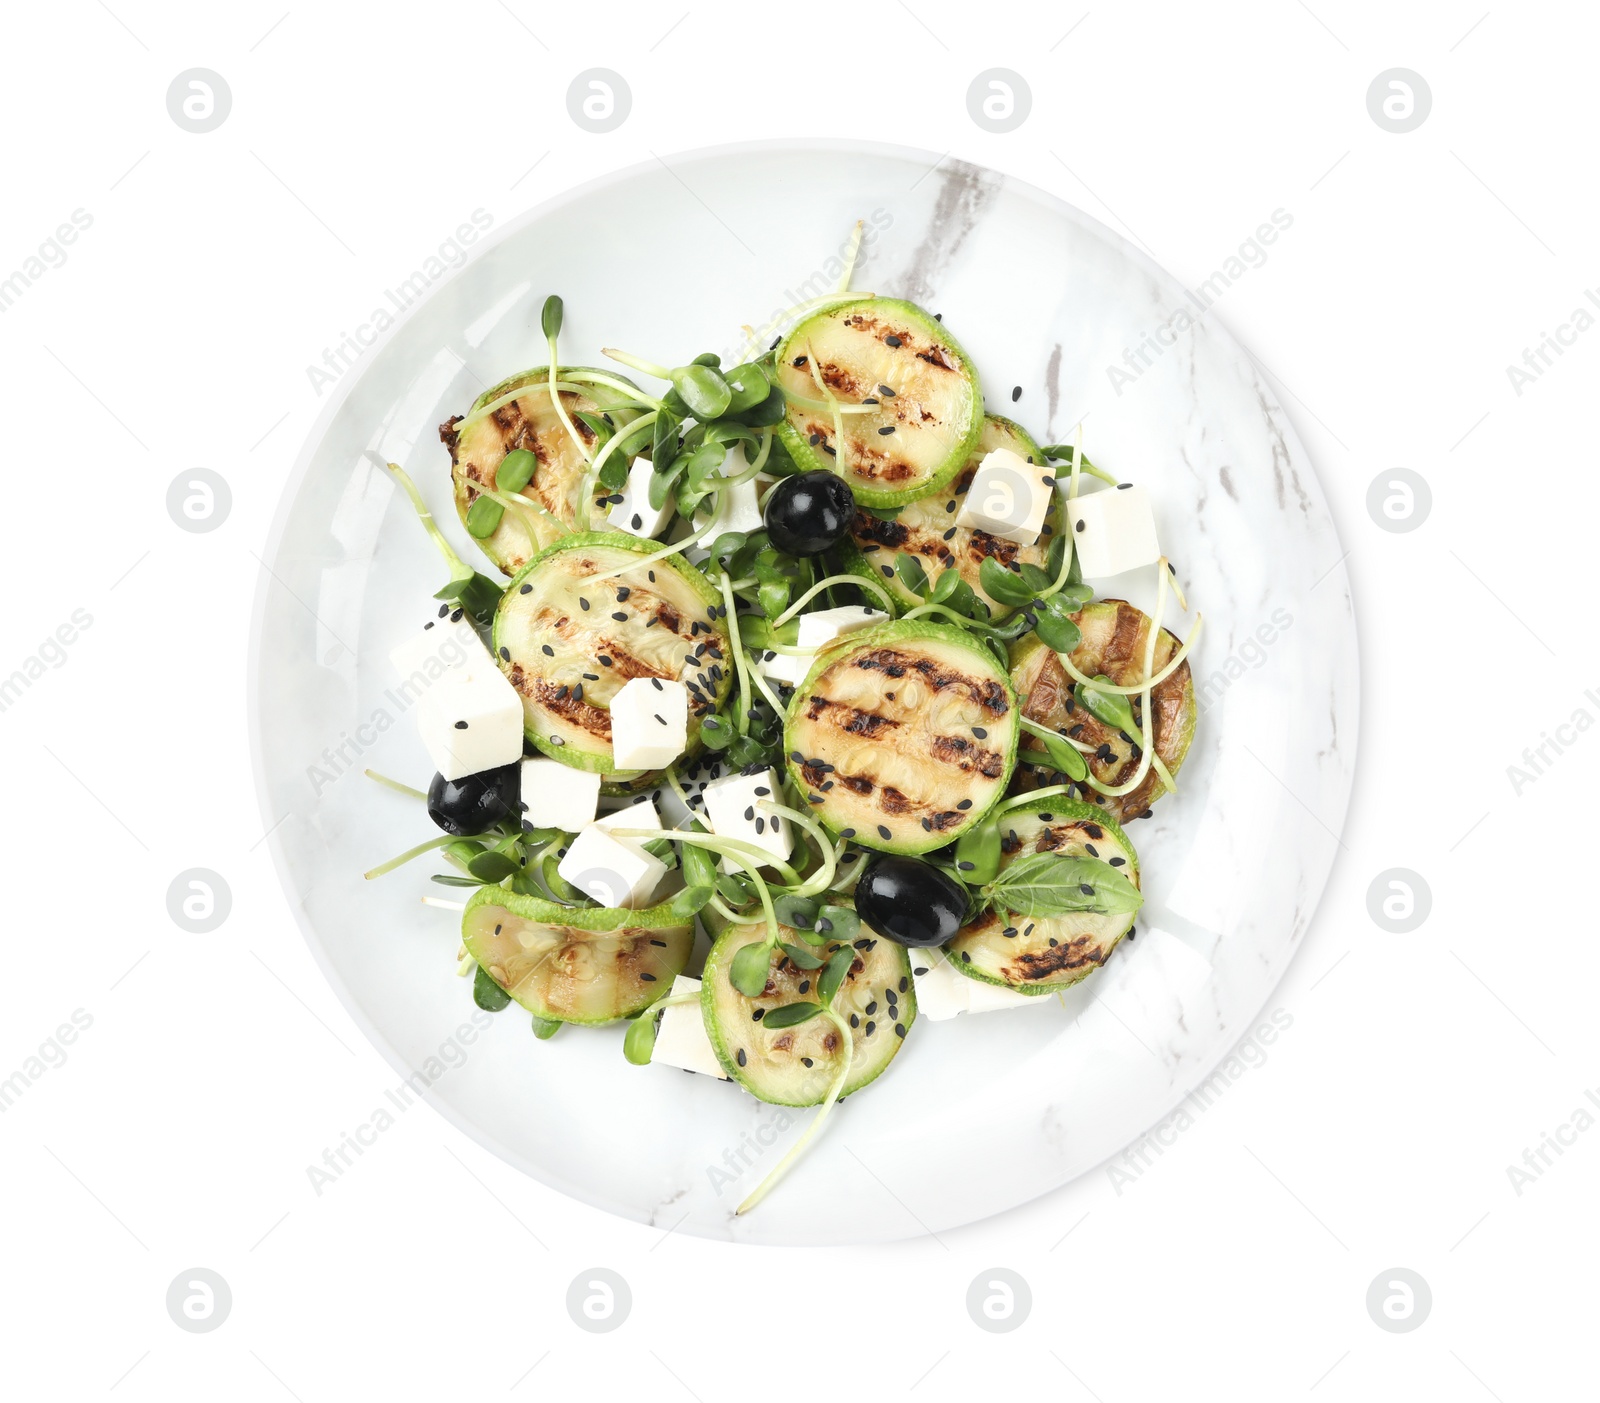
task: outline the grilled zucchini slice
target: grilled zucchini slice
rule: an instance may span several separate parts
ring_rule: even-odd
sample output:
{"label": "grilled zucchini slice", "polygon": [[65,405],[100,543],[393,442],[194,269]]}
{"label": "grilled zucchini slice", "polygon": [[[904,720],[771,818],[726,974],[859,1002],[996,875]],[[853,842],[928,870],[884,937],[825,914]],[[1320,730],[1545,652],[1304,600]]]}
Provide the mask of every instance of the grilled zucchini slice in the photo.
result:
{"label": "grilled zucchini slice", "polygon": [[[622,533],[587,533],[565,537],[530,560],[507,587],[496,615],[492,639],[499,664],[523,699],[526,735],[540,751],[577,768],[605,772],[613,784],[629,787],[644,771],[614,771],[608,703],[629,679],[650,676],[683,681],[690,686],[689,754],[698,749],[701,717],[716,709],[731,687],[733,670],[727,628],[717,612],[720,596],[703,574],[676,555],[642,566],[631,564],[659,547]],[[619,577],[586,584],[589,577],[629,566]]]}
{"label": "grilled zucchini slice", "polygon": [[[789,402],[779,435],[798,469],[825,468],[843,477],[863,505],[885,507],[912,501],[938,490],[956,476],[967,462],[983,427],[982,395],[972,362],[940,323],[910,302],[883,298],[866,298],[826,308],[799,323],[779,348],[775,360],[778,383]],[[828,402],[829,394],[843,406],[875,401],[868,412],[844,414],[838,424]]]}
{"label": "grilled zucchini slice", "polygon": [[[701,1006],[707,1033],[727,1074],[763,1102],[800,1107],[822,1103],[845,1055],[852,1057],[851,1070],[839,1094],[848,1096],[874,1080],[896,1055],[917,1014],[907,950],[862,926],[855,960],[834,1001],[833,1008],[851,1025],[852,1049],[847,1049],[835,1023],[820,1014],[790,1028],[766,1029],[763,1019],[772,1009],[791,1003],[816,1001],[815,986],[821,971],[797,968],[780,947],[772,952],[766,989],[752,1000],[735,989],[728,978],[728,965],[741,947],[766,938],[765,924],[733,924],[724,929],[707,957],[701,989]],[[780,925],[783,941],[807,949],[796,932]],[[839,945],[815,946],[815,954],[825,961]]]}
{"label": "grilled zucchini slice", "polygon": [[1049,534],[1042,534],[1039,543],[1023,546],[974,529],[953,524],[980,463],[986,454],[1005,447],[1032,464],[1044,461],[1040,448],[1024,429],[1008,419],[987,414],[976,448],[949,487],[906,505],[891,521],[858,510],[852,530],[853,541],[867,559],[874,564],[888,589],[904,604],[915,606],[923,599],[903,583],[892,566],[899,551],[917,556],[931,585],[948,569],[955,569],[999,619],[1011,614],[1012,608],[995,602],[980,586],[980,568],[985,557],[994,557],[1003,567],[1015,562],[1044,566],[1050,543]]}
{"label": "grilled zucchini slice", "polygon": [[[1054,917],[1015,919],[1016,925],[988,910],[959,932],[945,948],[952,965],[970,978],[1032,994],[1049,994],[1079,982],[1105,962],[1118,942],[1134,925],[1135,913],[1078,912]],[[1119,825],[1095,806],[1055,796],[1034,799],[1005,814],[1003,819],[1001,871],[1026,853],[1053,852],[1066,856],[1096,857],[1115,866],[1136,886],[1140,883],[1136,851]]]}
{"label": "grilled zucchini slice", "polygon": [[[475,482],[494,487],[499,465],[512,450],[526,449],[538,459],[534,475],[521,494],[539,500],[549,515],[515,504],[507,508],[496,531],[477,543],[505,574],[512,575],[574,525],[588,465],[555,409],[548,388],[548,367],[537,367],[503,381],[477,397],[466,416],[454,416],[438,430],[450,452],[455,505],[463,523],[478,494]],[[639,410],[619,407],[628,403],[626,394],[604,385],[593,385],[582,393],[558,392],[573,427],[592,451],[597,435],[578,417],[580,412],[610,415],[619,428],[632,420]],[[528,391],[460,431],[455,427],[470,413],[524,385]],[[598,488],[595,502],[607,493]]]}
{"label": "grilled zucchini slice", "polygon": [[1007,675],[981,643],[958,628],[914,621],[889,623],[847,635],[822,652],[791,700],[784,733],[788,768],[819,820],[836,833],[852,829],[858,842],[886,851],[916,854],[946,845],[979,821],[1004,792],[1015,762],[1019,729],[1017,701]]}
{"label": "grilled zucchini slice", "polygon": [[466,904],[461,934],[467,951],[494,982],[515,1001],[541,1019],[596,1025],[634,1016],[665,995],[686,964],[694,939],[693,922],[676,915],[667,904],[639,910],[563,906],[493,885],[476,891]]}
{"label": "grilled zucchini slice", "polygon": [[[1031,633],[1013,646],[1011,678],[1018,695],[1025,698],[1023,714],[1031,721],[1066,733],[1081,743],[1096,747],[1098,754],[1085,757],[1094,778],[1112,788],[1131,779],[1138,766],[1137,735],[1131,737],[1094,716],[1075,700],[1076,685],[1053,652]],[[1105,676],[1116,685],[1131,686],[1143,679],[1145,648],[1152,622],[1144,612],[1124,600],[1111,599],[1092,602],[1074,615],[1083,637],[1070,656],[1073,665],[1087,677]],[[1191,672],[1187,659],[1152,692],[1156,753],[1174,776],[1184,761],[1195,731],[1197,712]],[[1104,799],[1105,811],[1122,822],[1142,814],[1166,791],[1153,767],[1139,787],[1125,795]],[[1159,672],[1181,644],[1173,634],[1163,628],[1155,644],[1154,667]],[[1048,764],[1038,742],[1025,735],[1019,759],[1023,764]],[[1139,695],[1127,698],[1136,721],[1144,723]]]}

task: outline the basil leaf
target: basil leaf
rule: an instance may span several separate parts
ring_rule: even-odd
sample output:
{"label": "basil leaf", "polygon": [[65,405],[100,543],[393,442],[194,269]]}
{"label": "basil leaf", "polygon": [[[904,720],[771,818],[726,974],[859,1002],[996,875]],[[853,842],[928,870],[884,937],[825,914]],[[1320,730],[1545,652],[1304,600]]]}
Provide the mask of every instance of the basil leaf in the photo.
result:
{"label": "basil leaf", "polygon": [[510,995],[491,977],[483,966],[479,965],[475,970],[473,993],[474,1001],[479,1008],[489,1012],[497,1012],[505,1008],[511,1001]]}
{"label": "basil leaf", "polygon": [[822,959],[794,944],[783,944],[781,947],[792,963],[801,969],[812,970],[822,967]]}
{"label": "basil leaf", "polygon": [[756,899],[756,893],[748,877],[741,873],[727,873],[719,876],[716,881],[717,890],[727,904],[736,909],[742,909]]}
{"label": "basil leaf", "polygon": [[807,1001],[788,1004],[771,1009],[764,1017],[764,1026],[768,1028],[789,1028],[805,1022],[822,1013],[822,1006],[816,1003]]}
{"label": "basil leaf", "polygon": [[758,585],[757,592],[759,607],[766,616],[775,617],[782,614],[790,602],[791,587],[788,581],[778,582],[763,582]]}
{"label": "basil leaf", "polygon": [[758,997],[764,990],[768,981],[769,965],[769,948],[763,940],[744,945],[736,952],[729,966],[729,982],[739,992],[750,998]]}
{"label": "basil leaf", "polygon": [[831,956],[823,973],[819,978],[817,987],[819,997],[826,1005],[831,1005],[834,998],[855,960],[855,951],[852,946],[843,945]]}
{"label": "basil leaf", "polygon": [[552,294],[547,297],[541,313],[541,326],[546,340],[553,340],[558,336],[563,322],[564,304],[561,296]]}
{"label": "basil leaf", "polygon": [[535,1014],[532,1019],[532,1029],[535,1037],[541,1040],[547,1040],[560,1030],[563,1024],[560,1020],[543,1019]]}
{"label": "basil leaf", "polygon": [[964,583],[959,571],[953,568],[947,568],[941,572],[928,599],[930,603],[947,603],[956,592],[958,586]]}
{"label": "basil leaf", "polygon": [[993,557],[985,557],[980,566],[980,584],[985,593],[1002,605],[1017,607],[1030,603],[1035,593],[1027,587],[1019,576],[1001,566]]}
{"label": "basil leaf", "polygon": [[451,874],[432,874],[431,880],[436,883],[447,886],[477,888],[485,884],[475,878],[458,876]]}
{"label": "basil leaf", "polygon": [[964,833],[957,843],[955,853],[956,865],[960,880],[970,885],[983,885],[993,881],[998,874],[1001,855],[1001,838],[997,820],[991,818]]}
{"label": "basil leaf", "polygon": [[1104,860],[1053,853],[1033,853],[1012,863],[985,891],[999,906],[1020,916],[1039,918],[1082,912],[1118,914],[1139,911],[1144,899],[1142,893],[1124,876]]}

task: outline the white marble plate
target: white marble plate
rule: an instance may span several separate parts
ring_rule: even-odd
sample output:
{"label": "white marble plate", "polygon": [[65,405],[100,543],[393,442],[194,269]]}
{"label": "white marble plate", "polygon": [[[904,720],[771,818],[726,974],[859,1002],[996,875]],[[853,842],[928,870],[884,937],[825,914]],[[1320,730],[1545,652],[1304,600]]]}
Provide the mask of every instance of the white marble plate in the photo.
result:
{"label": "white marble plate", "polygon": [[[1198,1086],[1254,1023],[1306,930],[1329,869],[1350,788],[1358,705],[1355,632],[1340,546],[1313,472],[1268,383],[1214,319],[1150,338],[1192,302],[1182,287],[1106,227],[1026,184],[916,151],[842,143],[777,143],[703,151],[607,177],[543,205],[485,243],[343,376],[306,445],[274,526],[254,621],[251,723],[261,801],[287,896],[326,975],[376,1047],[456,1125],[546,1185],[624,1216],[712,1237],[765,1242],[879,1241],[970,1223],[1045,1194],[1117,1153]],[[368,765],[423,786],[430,770],[386,658],[391,645],[429,615],[441,565],[377,463],[390,458],[408,467],[459,544],[436,425],[506,374],[544,361],[538,311],[548,291],[566,297],[565,356],[595,365],[603,343],[678,362],[704,349],[736,350],[738,328],[831,283],[834,257],[858,215],[873,229],[855,287],[912,298],[939,312],[978,363],[992,403],[1049,442],[1082,423],[1090,457],[1153,491],[1164,543],[1209,627],[1194,666],[1205,710],[1178,794],[1133,828],[1150,897],[1138,938],[1056,1007],[918,1024],[888,1075],[845,1105],[795,1174],[750,1218],[730,1216],[804,1120],[702,1076],[624,1063],[617,1031],[572,1029],[539,1043],[515,1007],[478,1032],[468,982],[454,978],[455,918],[420,905],[427,865],[364,884],[361,871],[433,832],[418,806],[361,778]],[[1106,370],[1149,339],[1148,368],[1116,385]]]}

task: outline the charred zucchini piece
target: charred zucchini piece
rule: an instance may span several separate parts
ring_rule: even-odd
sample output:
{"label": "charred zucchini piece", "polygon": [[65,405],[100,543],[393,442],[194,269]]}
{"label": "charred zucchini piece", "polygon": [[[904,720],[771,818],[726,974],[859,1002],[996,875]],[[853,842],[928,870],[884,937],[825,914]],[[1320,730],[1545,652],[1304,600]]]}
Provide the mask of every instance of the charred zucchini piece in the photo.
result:
{"label": "charred zucchini piece", "polygon": [[[1102,964],[1136,920],[1133,913],[1078,912],[1051,917],[1011,918],[986,911],[960,931],[945,949],[951,963],[970,978],[1032,994],[1051,993],[1077,983]],[[1136,851],[1120,826],[1097,807],[1055,796],[1028,801],[1003,816],[1001,871],[1025,854],[1044,853],[1097,858],[1112,864],[1136,886],[1140,883]]]}
{"label": "charred zucchini piece", "polygon": [[889,623],[847,635],[821,653],[789,705],[784,741],[788,767],[817,818],[835,832],[853,829],[857,842],[887,851],[916,855],[946,845],[980,820],[1004,792],[1015,762],[1019,729],[1017,700],[1005,672],[978,640],[958,628],[916,621]]}
{"label": "charred zucchini piece", "polygon": [[[641,676],[683,681],[690,687],[689,754],[699,748],[700,719],[718,707],[733,682],[727,627],[715,611],[721,597],[705,576],[677,555],[657,560],[646,567],[632,564],[659,547],[622,533],[590,533],[567,536],[533,558],[508,585],[495,618],[493,644],[499,664],[523,699],[526,735],[540,751],[577,768],[604,772],[613,786],[631,788],[642,772],[613,770],[609,702],[627,681]],[[620,576],[590,582],[590,577],[626,568]]]}
{"label": "charred zucchini piece", "polygon": [[[893,1059],[917,1014],[907,950],[861,926],[852,966],[832,1004],[849,1025],[854,1050],[848,1050],[834,1021],[819,1014],[789,1028],[766,1028],[765,1019],[772,1010],[789,1004],[817,1001],[816,985],[822,970],[797,968],[780,946],[772,952],[767,984],[762,994],[752,999],[738,992],[728,979],[728,965],[741,947],[766,939],[766,925],[734,924],[723,929],[706,960],[700,1000],[707,1033],[727,1074],[762,1101],[789,1106],[812,1106],[823,1101],[844,1057],[852,1056],[851,1069],[840,1095],[849,1095],[875,1079]],[[782,940],[809,951],[796,932],[780,925]],[[815,956],[824,961],[839,947],[833,944],[814,947]]]}
{"label": "charred zucchini piece", "polygon": [[[983,426],[982,394],[970,359],[939,322],[910,302],[883,298],[867,298],[829,307],[800,322],[778,349],[774,368],[789,405],[779,435],[798,469],[825,468],[842,476],[862,505],[885,507],[912,501],[938,490],[962,471]],[[873,401],[866,412],[845,413],[837,423],[828,396],[847,407]]]}
{"label": "charred zucchini piece", "polygon": [[[463,525],[478,494],[475,483],[496,487],[498,469],[508,453],[521,449],[531,452],[537,461],[532,477],[520,494],[539,501],[550,516],[514,503],[506,509],[495,531],[477,543],[505,574],[512,575],[575,523],[588,464],[555,410],[548,388],[548,367],[537,367],[502,381],[476,398],[467,416],[454,416],[440,427],[440,438],[450,450],[455,504]],[[580,417],[580,413],[609,414],[619,429],[637,415],[637,408],[618,408],[627,402],[626,395],[608,386],[592,385],[582,393],[558,392],[574,428],[593,452],[597,435]],[[455,426],[479,408],[525,385],[526,392],[460,431]]]}
{"label": "charred zucchini piece", "polygon": [[[1138,766],[1138,735],[1130,736],[1077,703],[1077,685],[1053,651],[1030,633],[1013,646],[1011,677],[1027,718],[1095,748],[1096,754],[1084,756],[1093,777],[1110,788],[1131,780]],[[1073,665],[1087,677],[1105,676],[1115,685],[1132,686],[1143,680],[1145,649],[1152,620],[1142,611],[1122,599],[1091,602],[1073,616],[1083,637],[1070,656]],[[1156,753],[1174,776],[1184,761],[1194,734],[1197,712],[1190,666],[1186,660],[1152,692]],[[1104,811],[1122,822],[1144,813],[1166,789],[1152,767],[1145,780],[1129,794],[1104,800]],[[1163,628],[1155,644],[1154,667],[1159,673],[1181,644],[1173,634]],[[1037,740],[1025,735],[1018,760],[1023,764],[1048,764]],[[1137,722],[1144,724],[1139,695],[1126,698]]]}
{"label": "charred zucchini piece", "polygon": [[667,904],[641,910],[562,906],[496,886],[481,887],[468,901],[463,917],[462,938],[467,950],[498,987],[540,1019],[593,1025],[632,1017],[665,995],[687,962],[694,938],[693,922],[676,915]]}
{"label": "charred zucchini piece", "polygon": [[877,567],[880,579],[902,603],[915,606],[923,599],[906,586],[893,568],[896,555],[902,551],[917,556],[931,585],[948,569],[955,569],[998,618],[1011,614],[1011,607],[998,604],[979,585],[982,560],[989,556],[1005,567],[1014,562],[1044,566],[1051,538],[1043,534],[1037,544],[1024,546],[954,523],[983,456],[1005,447],[1031,463],[1044,462],[1040,448],[1020,426],[1002,416],[987,415],[976,448],[949,487],[904,506],[892,520],[884,520],[864,511],[857,511],[851,536],[867,560]]}

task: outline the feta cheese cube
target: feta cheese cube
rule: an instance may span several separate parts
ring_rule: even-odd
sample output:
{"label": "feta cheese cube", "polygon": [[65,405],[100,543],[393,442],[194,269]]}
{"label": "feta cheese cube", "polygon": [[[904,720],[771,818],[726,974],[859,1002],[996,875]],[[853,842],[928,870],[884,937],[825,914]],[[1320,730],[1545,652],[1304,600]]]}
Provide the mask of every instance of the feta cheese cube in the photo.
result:
{"label": "feta cheese cube", "polygon": [[1067,515],[1083,576],[1103,578],[1155,563],[1161,555],[1150,498],[1142,488],[1126,485],[1081,495],[1067,503]]}
{"label": "feta cheese cube", "polygon": [[[606,830],[631,829],[664,831],[664,826],[653,798],[646,794],[595,818],[593,822]],[[650,840],[623,840],[636,843]]]}
{"label": "feta cheese cube", "polygon": [[803,680],[813,661],[812,654],[796,655],[766,650],[755,662],[756,670],[770,680],[790,686],[796,686]]}
{"label": "feta cheese cube", "polygon": [[[705,539],[708,545],[727,532],[749,532],[759,529],[764,523],[758,500],[758,490],[754,480],[726,485],[721,489],[714,527]],[[703,508],[695,515],[696,530],[703,530],[712,520],[709,512]]]}
{"label": "feta cheese cube", "polygon": [[1020,544],[1032,544],[1038,540],[1052,497],[1044,479],[1048,474],[1042,465],[1031,463],[1010,449],[1002,448],[989,452],[980,463],[956,517],[957,526],[983,531],[995,537]]}
{"label": "feta cheese cube", "polygon": [[[751,843],[779,859],[786,860],[791,852],[790,828],[787,819],[761,813],[755,806],[764,801],[781,802],[781,788],[775,772],[770,768],[751,775],[735,774],[709,783],[704,792],[706,819],[715,835]],[[724,870],[737,866],[723,859]]]}
{"label": "feta cheese cube", "polygon": [[[706,1032],[699,1001],[663,1009],[651,1060],[655,1063],[713,1076],[728,1081]],[[670,995],[699,994],[701,981],[681,974],[674,980]]]}
{"label": "feta cheese cube", "polygon": [[635,841],[615,838],[599,823],[595,821],[578,833],[557,866],[558,875],[604,906],[635,909],[648,905],[667,868],[661,861],[646,852]]}
{"label": "feta cheese cube", "polygon": [[688,691],[680,681],[640,677],[629,680],[613,697],[610,704],[611,736],[615,766],[621,770],[647,770],[663,768],[678,758],[687,747]]}
{"label": "feta cheese cube", "polygon": [[517,762],[523,754],[523,708],[521,698],[503,674],[489,662],[479,667],[450,669],[423,694],[416,708],[420,735],[438,772],[448,781]]}
{"label": "feta cheese cube", "polygon": [[660,509],[650,506],[649,489],[655,472],[649,459],[640,457],[633,459],[622,494],[623,500],[613,506],[607,517],[608,523],[617,530],[642,538],[655,538],[672,515],[673,506],[670,494]]}
{"label": "feta cheese cube", "polygon": [[[669,786],[652,791],[652,797],[666,824],[675,827],[685,826],[690,818],[700,818],[701,803],[685,804]],[[721,762],[702,755],[697,770],[697,780],[693,782],[685,781],[686,797],[693,800],[698,800],[699,781],[709,781],[723,776],[727,770]]]}
{"label": "feta cheese cube", "polygon": [[520,774],[521,813],[524,828],[554,828],[570,833],[577,833],[595,819],[601,783],[600,773],[580,770],[546,757],[523,759]]}
{"label": "feta cheese cube", "polygon": [[1049,996],[1033,996],[971,979],[955,970],[941,949],[911,949],[910,956],[919,1017],[926,1017],[932,1021],[946,1021],[964,1014],[1024,1007],[1057,1006],[1057,1001]]}
{"label": "feta cheese cube", "polygon": [[410,682],[421,672],[424,683],[431,684],[449,670],[465,667],[493,667],[493,660],[472,624],[464,616],[453,621],[445,617],[432,620],[390,652],[390,661],[399,675]]}
{"label": "feta cheese cube", "polygon": [[[801,614],[799,622],[797,645],[814,653],[842,635],[886,621],[889,617],[885,612],[866,606],[846,606]],[[813,659],[806,659],[807,670]]]}

